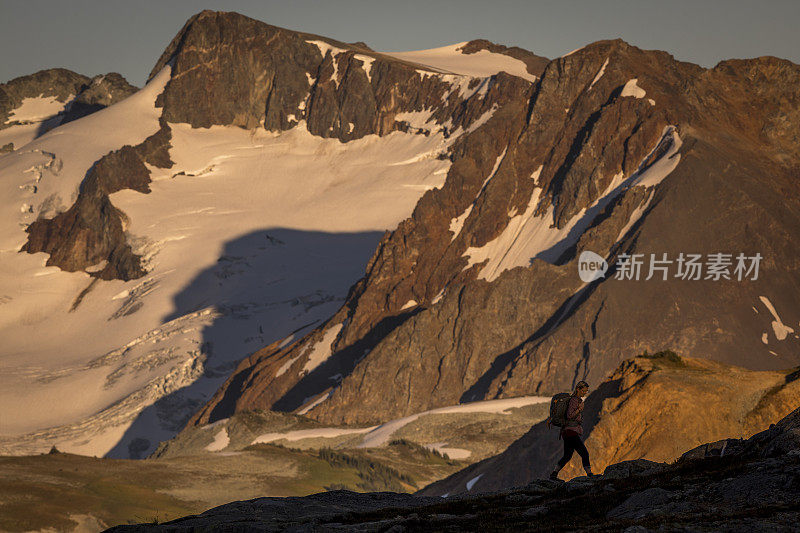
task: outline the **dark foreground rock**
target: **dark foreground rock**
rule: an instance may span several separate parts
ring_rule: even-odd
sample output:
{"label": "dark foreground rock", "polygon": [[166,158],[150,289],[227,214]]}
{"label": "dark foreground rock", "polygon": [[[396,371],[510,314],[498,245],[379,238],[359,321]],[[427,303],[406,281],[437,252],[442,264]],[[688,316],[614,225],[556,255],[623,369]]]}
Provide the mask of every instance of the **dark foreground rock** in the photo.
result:
{"label": "dark foreground rock", "polygon": [[386,492],[361,494],[348,491],[335,491],[298,498],[264,498],[227,504],[200,514],[161,524],[119,526],[108,531],[291,531],[295,532],[340,531],[571,531],[796,531],[800,512],[800,408],[778,423],[747,440],[731,441],[722,452],[717,445],[705,445],[688,453],[672,465],[647,461],[630,461],[609,466],[603,476],[577,478],[567,483],[539,479],[523,487],[444,498],[413,496]]}

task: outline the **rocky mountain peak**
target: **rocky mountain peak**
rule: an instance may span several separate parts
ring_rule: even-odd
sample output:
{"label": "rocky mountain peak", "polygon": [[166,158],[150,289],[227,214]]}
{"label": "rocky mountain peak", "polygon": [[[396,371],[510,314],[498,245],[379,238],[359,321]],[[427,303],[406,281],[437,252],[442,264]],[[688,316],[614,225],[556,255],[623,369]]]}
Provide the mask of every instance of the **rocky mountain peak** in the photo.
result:
{"label": "rocky mountain peak", "polygon": [[[205,10],[191,18],[172,41],[154,67],[151,78],[167,67],[170,71],[166,85],[155,101],[161,111],[162,132],[148,142],[167,142],[170,123],[187,123],[196,128],[208,128],[215,125],[283,131],[303,123],[310,133],[323,138],[333,137],[345,142],[372,134],[385,135],[397,130],[428,135],[434,130],[446,135],[455,130],[464,130],[481,117],[530,89],[530,83],[502,72],[487,80],[454,74],[443,74],[431,68],[376,53],[367,48],[272,26],[239,14]],[[92,191],[130,189],[139,190],[149,179],[143,165],[136,162],[136,171],[123,167],[134,160],[109,154],[102,160],[108,176],[115,174],[129,176],[124,179],[113,178],[114,186],[84,187],[73,210],[55,219],[38,220],[28,229],[32,236],[23,249],[29,252],[47,251],[51,256],[48,262],[73,272],[106,260],[101,279],[134,279],[146,273],[122,236],[122,215],[111,209],[103,209],[103,216],[82,211],[106,204],[98,199],[90,202],[85,199]],[[75,220],[85,221],[79,226],[92,237],[77,237]],[[98,87],[92,87],[87,95],[107,91]],[[98,105],[87,100],[78,110]],[[157,149],[167,151],[167,143]]]}
{"label": "rocky mountain peak", "polygon": [[[482,40],[416,53],[383,54],[362,46],[283,29],[234,13],[203,11],[189,20],[155,63],[150,82],[159,81],[150,137],[105,153],[88,170],[71,208],[31,222],[23,251],[50,253],[48,264],[106,279],[133,280],[147,275],[146,264],[126,240],[125,217],[108,196],[125,188],[148,194],[152,169],[171,169],[172,129],[229,126],[228,131],[279,132],[294,129],[347,143],[398,132],[409,144],[428,137],[442,143],[403,162],[437,161],[442,183],[421,188],[413,212],[384,235],[341,307],[293,342],[272,340],[246,358],[192,422],[200,425],[243,410],[264,409],[298,412],[325,423],[374,423],[438,407],[477,400],[543,394],[571,386],[579,379],[602,380],[625,358],[666,347],[750,367],[773,370],[798,364],[798,337],[773,326],[779,312],[795,325],[800,219],[797,189],[798,65],[770,58],[726,61],[711,70],[676,60],[666,52],[642,50],[620,40],[596,42],[552,61]],[[674,275],[645,283],[646,267],[636,282],[615,277],[618,257],[721,253],[764,256],[760,279],[682,279]],[[606,277],[587,284],[576,274],[582,251],[592,251],[610,263]],[[465,68],[490,59],[504,68]],[[359,209],[356,192],[347,209]]]}
{"label": "rocky mountain peak", "polygon": [[51,98],[66,105],[68,100],[73,98],[85,88],[90,81],[88,77],[63,68],[53,68],[39,71],[33,74],[18,77],[0,85],[0,129],[7,128],[20,121],[11,116],[13,110],[20,107],[25,99],[42,98]]}
{"label": "rocky mountain peak", "polygon": [[[168,64],[172,67],[171,78],[157,104],[164,106],[163,118],[168,122],[184,122],[196,127],[208,127],[212,125],[235,125],[247,128],[262,127],[276,131],[290,129],[304,119],[310,132],[321,137],[335,137],[347,142],[374,133],[381,135],[409,126],[394,119],[399,113],[431,110],[438,125],[451,118],[454,128],[460,125],[466,127],[472,115],[460,120],[452,116],[465,99],[461,90],[454,92],[452,86],[471,83],[456,76],[443,76],[427,67],[411,63],[378,53],[358,44],[348,44],[318,36],[283,29],[234,13],[203,11],[188,21],[164,52],[151,73],[151,78]],[[469,88],[475,88],[480,81],[476,80]]]}
{"label": "rocky mountain peak", "polygon": [[[756,368],[776,368],[798,362],[788,346],[767,356],[759,333],[751,332],[746,343],[737,343],[714,324],[725,305],[697,295],[711,289],[674,280],[636,286],[609,278],[585,287],[575,273],[580,252],[588,249],[612,260],[618,253],[700,250],[766,250],[783,264],[761,283],[793,284],[784,265],[796,262],[784,247],[752,230],[754,218],[797,243],[797,219],[776,195],[755,193],[756,167],[770,175],[771,192],[788,186],[795,159],[790,144],[794,127],[788,118],[797,112],[795,81],[800,66],[753,59],[712,69],[677,61],[667,52],[642,50],[621,40],[597,42],[549,62],[533,85],[515,87],[512,76],[495,75],[489,90],[509,95],[480,127],[458,139],[450,149],[451,164],[446,185],[423,196],[411,217],[381,241],[362,278],[351,290],[345,306],[325,324],[295,345],[256,352],[193,420],[200,423],[222,417],[232,409],[270,408],[289,411],[313,404],[308,416],[327,421],[370,423],[456,402],[521,395],[567,386],[581,378],[601,379],[622,359],[644,349],[676,346]],[[291,360],[301,366],[313,346],[330,342],[331,358],[310,375],[276,371]],[[730,281],[714,292],[726,302],[758,300],[758,296],[778,290]],[[752,325],[745,312],[735,309],[725,319],[735,331]],[[722,215],[726,206],[741,205],[743,196],[754,200],[735,219]],[[699,300],[704,311],[692,314],[689,327],[671,305],[695,309]],[[331,385],[328,375],[345,376],[339,385]],[[697,327],[720,337],[696,336]],[[753,110],[751,102],[763,98],[764,106]]]}

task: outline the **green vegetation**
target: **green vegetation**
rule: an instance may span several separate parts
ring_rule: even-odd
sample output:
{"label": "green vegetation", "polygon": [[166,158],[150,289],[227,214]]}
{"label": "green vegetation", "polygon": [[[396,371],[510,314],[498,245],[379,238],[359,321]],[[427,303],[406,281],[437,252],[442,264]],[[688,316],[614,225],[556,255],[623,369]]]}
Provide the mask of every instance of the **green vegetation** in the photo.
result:
{"label": "green vegetation", "polygon": [[424,460],[437,462],[437,459],[449,465],[456,465],[457,463],[449,458],[447,454],[443,454],[435,449],[426,447],[405,439],[394,439],[389,442],[389,446],[404,447],[408,449],[411,453],[419,455]]}
{"label": "green vegetation", "polygon": [[189,455],[164,459],[130,460],[100,459],[61,453],[22,457],[0,457],[0,531],[26,531],[52,528],[59,531],[71,531],[84,519],[89,530],[131,523],[161,523],[235,500],[245,500],[263,496],[301,496],[326,490],[385,491],[409,492],[458,470],[464,464],[445,459],[435,452],[413,443],[399,442],[383,448],[369,449],[327,450],[296,449],[277,444],[257,444],[230,455],[213,454]]}
{"label": "green vegetation", "polygon": [[[52,450],[52,454],[23,457],[0,457],[0,531],[71,530],[79,526],[87,531],[129,523],[162,523],[184,515],[195,514],[228,502],[267,496],[302,496],[326,490],[379,491],[410,492],[449,475],[471,463],[501,451],[530,428],[531,424],[546,417],[546,404],[511,409],[506,413],[442,413],[426,415],[403,427],[385,447],[357,448],[361,436],[348,434],[337,439],[311,439],[251,445],[254,439],[265,432],[305,429],[321,426],[319,422],[297,415],[256,410],[237,414],[216,427],[189,428],[145,460],[114,460],[83,457]],[[467,460],[456,460],[422,444],[446,441],[450,447],[469,449],[472,453]],[[223,453],[209,453],[205,447],[224,429],[231,441]]]}
{"label": "green vegetation", "polygon": [[55,453],[38,456],[20,457],[0,457],[0,531],[25,531],[52,528],[59,530],[72,530],[78,525],[76,517],[87,514],[109,525],[151,521],[153,516],[169,520],[197,511],[197,506],[160,492],[156,477],[164,474],[142,465],[141,469],[131,468],[134,462],[91,458],[61,453]]}
{"label": "green vegetation", "polygon": [[384,464],[358,454],[352,454],[336,451],[329,448],[324,448],[318,451],[318,456],[334,467],[347,467],[355,469],[360,480],[356,485],[360,489],[367,491],[385,491],[406,492],[408,485],[417,488],[415,481],[408,475]]}

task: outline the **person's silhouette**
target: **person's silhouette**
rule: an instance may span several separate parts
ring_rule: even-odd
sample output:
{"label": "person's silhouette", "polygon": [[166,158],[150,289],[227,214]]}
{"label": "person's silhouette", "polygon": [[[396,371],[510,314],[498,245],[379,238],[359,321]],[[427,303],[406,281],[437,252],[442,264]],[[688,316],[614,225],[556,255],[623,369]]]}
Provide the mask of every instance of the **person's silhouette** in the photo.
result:
{"label": "person's silhouette", "polygon": [[[583,432],[581,424],[584,405],[582,398],[588,393],[589,387],[587,382],[583,381],[579,381],[573,394],[569,401],[566,414],[566,422],[562,427],[559,434],[559,438],[563,438],[564,444],[564,455],[558,462],[556,469],[550,474],[550,479],[557,480],[559,471],[568,463],[576,450],[581,457],[584,470],[588,476],[592,476],[589,456],[588,451],[581,439]],[[548,428],[551,422],[548,421]]]}

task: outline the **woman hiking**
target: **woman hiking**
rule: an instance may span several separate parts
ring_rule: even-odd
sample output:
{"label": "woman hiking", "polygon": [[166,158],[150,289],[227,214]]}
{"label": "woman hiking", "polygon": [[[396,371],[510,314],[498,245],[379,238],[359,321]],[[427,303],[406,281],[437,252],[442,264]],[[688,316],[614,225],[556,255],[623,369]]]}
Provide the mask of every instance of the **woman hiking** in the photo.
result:
{"label": "woman hiking", "polygon": [[[556,469],[550,475],[550,480],[558,480],[558,473],[570,460],[576,450],[581,457],[584,470],[588,476],[592,476],[589,456],[588,451],[581,439],[583,432],[581,424],[584,405],[582,398],[587,395],[589,388],[588,383],[584,381],[579,381],[574,392],[570,398],[566,412],[566,422],[560,431],[559,438],[563,438],[564,444],[564,455],[558,462]],[[548,428],[551,422],[548,418]]]}

